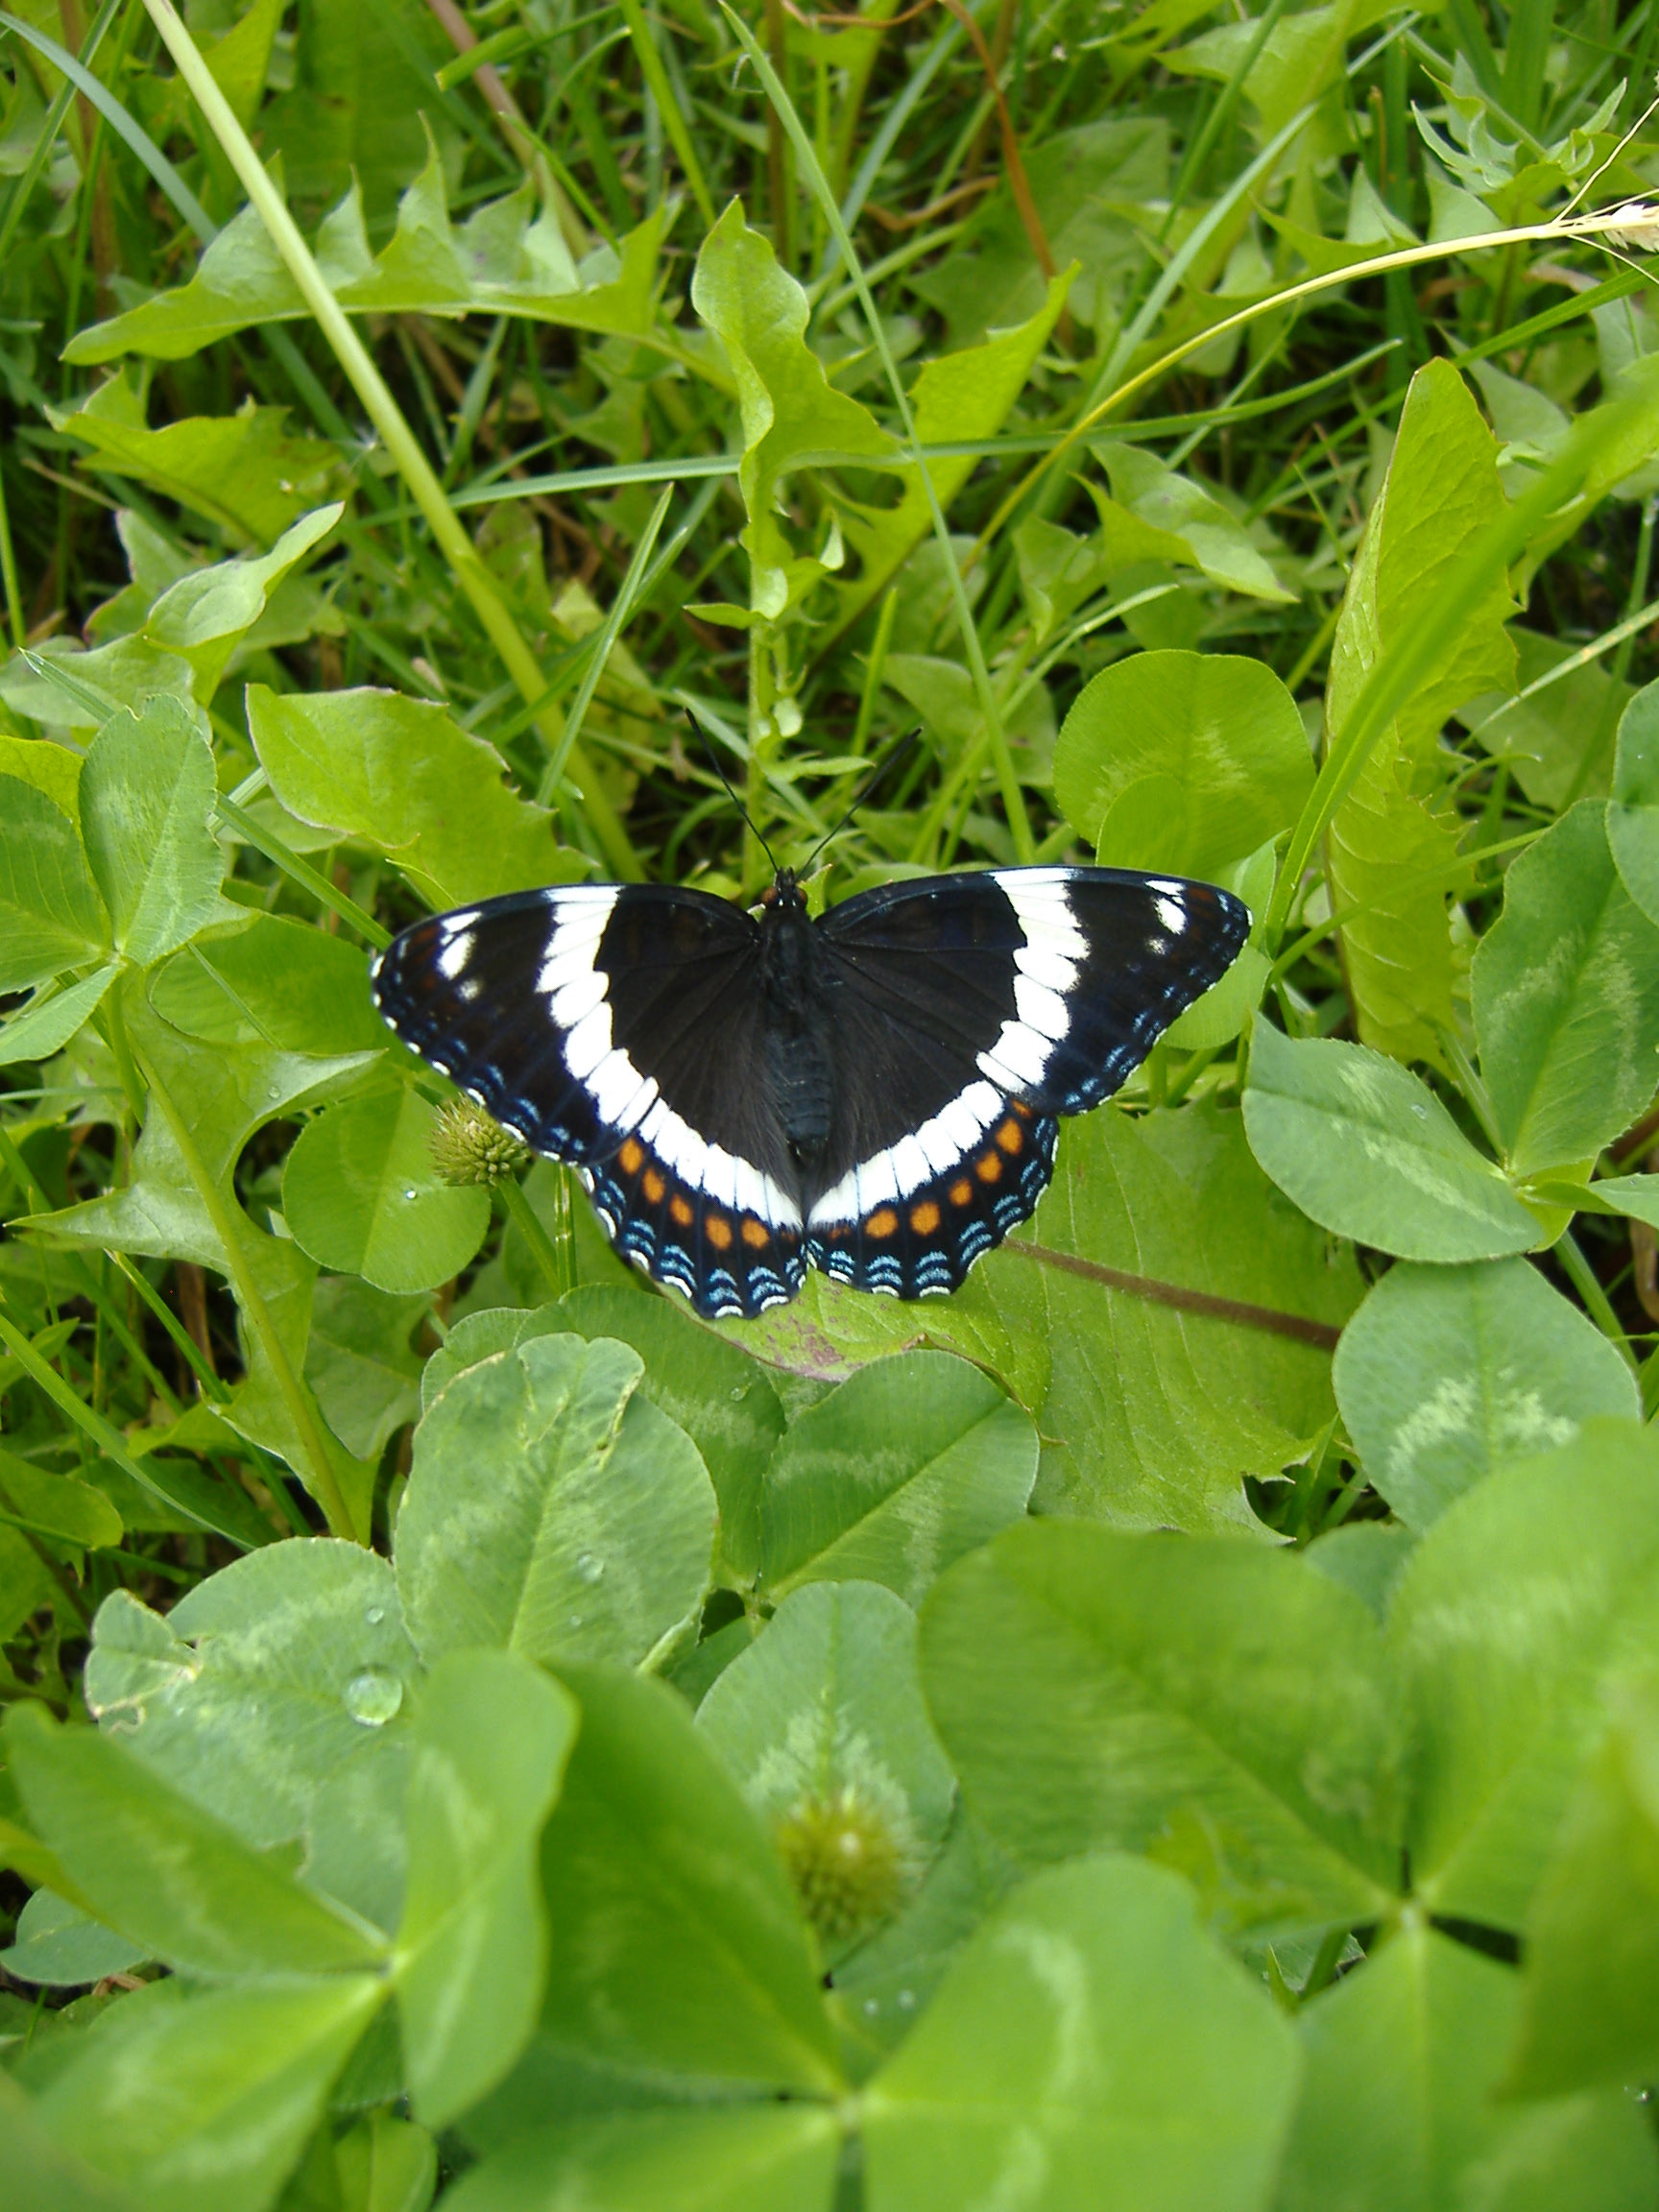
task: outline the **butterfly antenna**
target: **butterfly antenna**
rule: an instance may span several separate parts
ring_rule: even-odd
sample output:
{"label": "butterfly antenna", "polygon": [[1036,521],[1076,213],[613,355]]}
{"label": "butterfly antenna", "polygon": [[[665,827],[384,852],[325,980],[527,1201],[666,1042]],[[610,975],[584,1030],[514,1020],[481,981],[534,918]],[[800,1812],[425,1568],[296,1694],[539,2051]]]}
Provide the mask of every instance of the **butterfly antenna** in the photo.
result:
{"label": "butterfly antenna", "polygon": [[779,873],[779,864],[768,843],[753,820],[726,775],[705,731],[687,706],[685,710],[689,725],[704,750],[715,774],[741,818],[760,846],[775,873]]}
{"label": "butterfly antenna", "polygon": [[839,834],[897,764],[910,755],[922,733],[919,725],[897,740],[881,757],[840,820],[820,841],[799,871],[804,877],[819,854]]}

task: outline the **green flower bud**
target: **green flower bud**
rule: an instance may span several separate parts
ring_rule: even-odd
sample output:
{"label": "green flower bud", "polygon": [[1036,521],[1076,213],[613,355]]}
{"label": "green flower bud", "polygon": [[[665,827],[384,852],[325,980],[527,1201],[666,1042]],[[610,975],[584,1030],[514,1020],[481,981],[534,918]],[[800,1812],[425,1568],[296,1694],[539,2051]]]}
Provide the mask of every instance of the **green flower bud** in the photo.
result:
{"label": "green flower bud", "polygon": [[493,1185],[517,1172],[531,1157],[529,1147],[470,1100],[458,1097],[441,1108],[431,1137],[431,1154],[438,1178],[451,1186]]}
{"label": "green flower bud", "polygon": [[777,1844],[806,1918],[825,1940],[840,1941],[892,1916],[905,1887],[905,1853],[884,1810],[851,1785],[828,1797],[811,1794],[803,1798],[777,1827]]}

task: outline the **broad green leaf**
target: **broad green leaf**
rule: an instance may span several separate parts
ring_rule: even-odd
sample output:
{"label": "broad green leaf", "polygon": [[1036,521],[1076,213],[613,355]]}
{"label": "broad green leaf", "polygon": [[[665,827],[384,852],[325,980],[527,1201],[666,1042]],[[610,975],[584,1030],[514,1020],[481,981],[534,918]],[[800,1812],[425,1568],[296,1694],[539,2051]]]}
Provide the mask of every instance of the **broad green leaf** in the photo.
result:
{"label": "broad green leaf", "polygon": [[[389,1945],[402,1916],[410,1841],[406,1802],[415,1751],[411,1726],[382,1724],[370,1735],[358,1751],[320,1781],[309,1802],[305,1826],[304,1877],[307,1887],[337,1902],[373,1928],[386,1931]],[[392,1695],[383,1681],[364,1684],[362,1698],[365,1714],[385,1712]],[[404,2088],[399,2056],[398,2091]]]}
{"label": "broad green leaf", "polygon": [[0,2072],[0,2163],[7,2176],[9,2212],[136,2212],[135,2199],[84,2164],[70,2147],[53,2139],[33,2103],[7,2074]]}
{"label": "broad green leaf", "polygon": [[1312,1321],[1340,1325],[1358,1302],[1360,1286],[1351,1254],[1335,1250],[1282,1199],[1251,1158],[1238,1115],[1205,1107],[1130,1118],[1111,1111],[1067,1125],[1053,1186],[1040,1205],[1029,1234],[1036,1257],[1012,1247],[982,1264],[989,1294],[1010,1329],[1048,1346],[1050,1385],[1034,1411],[1045,1451],[1034,1500],[1039,1510],[1079,1514],[1127,1527],[1258,1529],[1238,1479],[1243,1470],[1275,1476],[1321,1429],[1332,1413],[1329,1357],[1319,1346],[1239,1320],[1190,1312],[1043,1262],[1046,1251]]}
{"label": "broad green leaf", "polygon": [[325,1979],[185,1995],[178,1984],[156,1984],[105,2013],[75,2058],[44,2088],[36,2109],[57,2139],[121,2183],[147,2212],[267,2212],[322,2113],[329,2087],[383,2000],[384,1984],[373,1974],[343,1974]]}
{"label": "broad green leaf", "polygon": [[251,397],[234,416],[178,419],[154,431],[146,426],[144,400],[125,375],[103,383],[75,412],[52,416],[55,425],[92,447],[99,470],[135,479],[230,532],[233,541],[270,545],[308,509],[321,506],[340,469],[339,450],[328,442],[286,430],[287,408],[256,406]]}
{"label": "broad green leaf", "polygon": [[332,1972],[374,1963],[376,1948],[357,1927],[333,1911],[118,1742],[90,1727],[59,1727],[38,1705],[12,1708],[6,1726],[7,1748],[31,1817],[97,1915],[175,1967],[204,1978]]}
{"label": "broad green leaf", "polygon": [[450,1188],[440,1177],[431,1152],[437,1111],[412,1088],[342,1101],[307,1124],[288,1156],[283,1177],[283,1214],[297,1243],[323,1266],[360,1276],[379,1289],[399,1295],[434,1287],[458,1275],[477,1252],[490,1226],[490,1193],[482,1187]]}
{"label": "broad green leaf", "polygon": [[104,966],[86,977],[46,998],[38,998],[0,1027],[0,1066],[12,1066],[23,1061],[44,1061],[62,1048],[79,1031],[101,1003],[118,971],[114,966]]}
{"label": "broad green leaf", "polygon": [[1607,840],[1625,891],[1649,921],[1659,925],[1659,685],[1647,685],[1631,700],[1619,723],[1612,789],[1606,815]]}
{"label": "broad green leaf", "polygon": [[376,1460],[395,1431],[419,1415],[422,1360],[409,1341],[417,1322],[430,1310],[430,1300],[422,1296],[396,1298],[351,1277],[325,1277],[315,1286],[304,1373],[333,1431],[356,1458]]}
{"label": "broad green leaf", "polygon": [[851,1581],[804,1587],[785,1599],[762,1634],[721,1673],[698,1708],[697,1724],[768,1827],[809,1805],[827,1806],[851,1791],[879,1819],[895,1845],[904,1889],[914,1887],[942,1842],[950,1814],[955,1783],[928,1722],[918,1674],[915,1616],[892,1592],[873,1583]]}
{"label": "broad green leaf", "polygon": [[1399,1878],[1402,1736],[1397,1696],[1379,1633],[1360,1599],[1297,1561],[1233,1538],[1180,1541],[1041,1521],[1009,1531],[945,1576],[922,1611],[922,1668],[928,1704],[973,1816],[1026,1866],[1101,1848],[1137,1849],[1188,1874],[1220,1925],[1259,1935],[1363,1921],[1382,1911]]}
{"label": "broad green leaf", "polygon": [[[983,344],[935,357],[924,367],[909,396],[917,441],[924,445],[992,439],[1004,423],[1058,318],[1072,279],[1070,271],[1049,281],[1046,297],[1029,317],[1011,328],[1000,328]],[[836,586],[839,604],[830,634],[838,636],[882,591],[911,551],[931,530],[931,511],[918,469],[898,472],[902,494],[896,505],[878,510],[849,504],[841,517],[847,538],[861,563],[856,580]],[[941,512],[947,513],[977,464],[970,455],[929,460],[928,472]]]}
{"label": "broad green leaf", "polygon": [[137,716],[153,698],[169,697],[189,708],[195,697],[195,674],[189,661],[137,635],[122,636],[92,650],[83,650],[74,638],[46,639],[36,658],[44,665],[40,674],[16,656],[0,667],[0,698],[15,711],[51,729],[73,733],[95,732],[122,709]]}
{"label": "broad green leaf", "polygon": [[779,265],[770,240],[744,223],[742,203],[733,201],[709,234],[698,255],[690,295],[698,315],[719,339],[736,379],[743,441],[739,478],[749,520],[740,540],[751,562],[751,609],[768,620],[776,620],[825,572],[822,562],[798,556],[778,511],[781,483],[795,470],[833,461],[881,462],[896,458],[898,447],[864,407],[830,385],[818,357],[805,342],[809,306],[803,287]]}
{"label": "broad green leaf", "polygon": [[174,1027],[212,1045],[263,1044],[283,1051],[330,1054],[385,1049],[388,1034],[371,999],[366,954],[348,940],[280,916],[260,914],[246,928],[195,941],[150,977],[149,994],[154,1008]]}
{"label": "broad green leaf", "polygon": [[1476,2202],[1500,2212],[1634,2212],[1652,2203],[1659,2172],[1636,2106],[1615,2096],[1564,2098],[1531,2108],[1497,2098],[1519,1996],[1515,1972],[1435,1932],[1414,1915],[1379,1949],[1299,2013],[1296,2030],[1307,2058],[1302,2090],[1286,2152],[1275,2212],[1432,2212]]}
{"label": "broad green leaf", "polygon": [[263,147],[281,160],[290,190],[300,204],[321,205],[360,185],[376,231],[389,229],[407,180],[418,174],[433,149],[458,172],[465,145],[446,102],[434,98],[433,73],[455,50],[419,0],[386,0],[386,4],[356,17],[323,9],[294,42],[292,84],[265,106],[259,120]]}
{"label": "broad green leaf", "polygon": [[[702,1456],[720,1504],[719,1557],[723,1573],[740,1587],[753,1582],[759,1566],[761,1481],[786,1422],[778,1396],[758,1363],[663,1299],[641,1297],[634,1290],[593,1285],[581,1286],[556,1307],[541,1310],[538,1322],[549,1330],[572,1330],[590,1340],[604,1334],[633,1347],[646,1364],[639,1389],[687,1434]],[[452,1332],[444,1356],[451,1355],[457,1332]]]}
{"label": "broad green leaf", "polygon": [[1345,1523],[1325,1530],[1308,1546],[1304,1554],[1309,1565],[1349,1588],[1365,1602],[1379,1623],[1385,1621],[1392,1586],[1417,1540],[1413,1531],[1395,1522],[1365,1521]]}
{"label": "broad green leaf", "polygon": [[877,1930],[835,1965],[833,1979],[841,2012],[856,2041],[877,2055],[896,2048],[907,2035],[962,1946],[1022,1876],[1022,1869],[964,1813],[959,1800],[950,1833],[919,1889],[893,1922]]}
{"label": "broad green leaf", "polygon": [[746,2104],[700,2110],[638,2110],[534,2130],[469,2172],[444,2197],[445,2212],[543,2212],[550,2205],[581,2205],[585,2212],[829,2212],[834,2199],[842,2134],[833,2113],[808,2104]]}
{"label": "broad green leaf", "polygon": [[543,2037],[597,2065],[648,2069],[670,2095],[669,2080],[834,2097],[841,2086],[835,2042],[820,1993],[816,1962],[781,1863],[735,1785],[699,1739],[683,1699],[661,1684],[589,1666],[560,1670],[582,1705],[582,1727],[542,1847],[543,1887],[555,1905],[548,1986],[541,2023]]}
{"label": "broad green leaf", "polygon": [[[371,253],[360,192],[354,186],[325,220],[312,250],[341,306],[353,313],[503,314],[599,332],[642,332],[651,326],[657,256],[667,209],[660,206],[623,241],[619,253],[602,246],[575,265],[550,210],[538,213],[529,186],[476,210],[458,234],[449,224],[441,164],[435,154],[399,202],[397,229],[378,256]],[[80,363],[107,362],[130,351],[170,361],[184,358],[242,328],[305,317],[310,314],[255,209],[247,206],[206,248],[191,280],[72,337],[63,358]]]}
{"label": "broad green leaf", "polygon": [[539,1669],[508,1650],[449,1653],[422,1685],[415,1720],[414,1760],[408,1793],[409,1852],[404,1909],[393,1962],[410,2088],[417,2111],[429,2127],[443,2127],[493,2086],[514,2062],[534,2026],[542,1991],[548,1927],[539,1883],[538,1844],[578,1730],[575,1700]]}
{"label": "broad green leaf", "polygon": [[18,1915],[13,1945],[0,1953],[0,1965],[13,1979],[36,1986],[73,1987],[95,1984],[106,1976],[125,1972],[145,1960],[144,1947],[105,1927],[47,1888],[34,1891]]}
{"label": "broad green leaf", "polygon": [[1429,1911],[1519,1931],[1579,1767],[1604,1730],[1607,1685],[1628,1670],[1659,1664],[1659,1444],[1633,1424],[1594,1421],[1572,1445],[1494,1474],[1448,1510],[1412,1553],[1393,1593],[1388,1637],[1412,1707],[1417,1743],[1409,1843],[1414,1883]]}
{"label": "broad green leaf", "polygon": [[32,785],[45,796],[79,828],[79,783],[83,761],[82,755],[48,739],[27,739],[0,733],[0,772]]}
{"label": "broad green leaf", "polygon": [[0,811],[7,828],[0,849],[0,991],[16,991],[50,979],[64,970],[102,958],[109,947],[109,923],[88,867],[76,824],[45,792],[12,775],[0,773]]}
{"label": "broad green leaf", "polygon": [[396,1555],[399,1589],[415,1639],[429,1665],[444,1651],[466,1646],[505,1646],[541,1660],[591,1657],[638,1664],[690,1632],[708,1588],[716,1515],[713,1490],[692,1441],[638,1389],[643,1364],[633,1349],[612,1340],[539,1336],[464,1371],[436,1396],[416,1433],[413,1469],[398,1518]]}
{"label": "broad green leaf", "polygon": [[85,1672],[85,1696],[94,1716],[144,1763],[257,1848],[280,1843],[301,1834],[318,1788],[362,1755],[397,1711],[418,1671],[388,1564],[358,1545],[326,1539],[298,1539],[267,1547],[201,1580],[162,1621],[126,1591],[115,1591],[99,1609]]}
{"label": "broad green leaf", "polygon": [[1212,880],[1291,826],[1312,782],[1313,768],[1301,718],[1284,685],[1263,663],[1238,656],[1159,652],[1135,655],[1105,669],[1086,685],[1068,714],[1054,752],[1055,799],[1081,834],[1098,845],[1100,861]]}
{"label": "broad green leaf", "polygon": [[421,894],[436,907],[574,878],[581,864],[553,844],[550,815],[505,784],[503,760],[484,739],[464,731],[439,706],[380,689],[279,695],[256,684],[247,689],[252,739],[280,803],[303,821],[339,831],[394,858]]}
{"label": "broad green leaf", "polygon": [[1562,1167],[1591,1157],[1639,1115],[1659,1084],[1659,926],[1636,906],[1615,870],[1600,802],[1583,800],[1511,864],[1505,878],[1503,910],[1477,950],[1472,975],[1474,1019],[1483,1075],[1512,1172],[1523,1175]]}
{"label": "broad green leaf", "polygon": [[96,1548],[120,1544],[124,1527],[119,1513],[99,1490],[70,1475],[41,1468],[0,1447],[0,1506],[36,1533],[69,1543]]}
{"label": "broad green leaf", "polygon": [[1466,1490],[1506,1461],[1572,1441],[1584,1420],[1599,1415],[1638,1420],[1642,1410],[1635,1377],[1609,1340],[1526,1260],[1512,1259],[1455,1266],[1398,1265],[1381,1280],[1345,1331],[1333,1366],[1338,1405],[1368,1479],[1403,1521],[1421,1530]]}
{"label": "broad green leaf", "polygon": [[[1144,251],[1134,225],[1134,204],[1163,201],[1168,192],[1168,126],[1161,115],[1126,115],[1041,135],[1024,153],[1027,180],[1057,270],[1080,262],[1083,273],[1071,292],[1071,309],[1085,325],[1102,325],[1115,315],[1122,285],[1144,271]],[[911,282],[916,293],[946,316],[950,343],[957,348],[1019,323],[1042,307],[1045,286],[1015,201],[1005,181],[974,215],[947,256]]]}
{"label": "broad green leaf", "polygon": [[[1360,1041],[1402,1058],[1439,1057],[1437,1028],[1452,1026],[1453,949],[1446,884],[1433,879],[1454,858],[1458,831],[1430,811],[1423,795],[1438,779],[1433,743],[1449,713],[1478,694],[1513,689],[1515,656],[1503,625],[1514,609],[1502,576],[1473,608],[1449,650],[1414,688],[1410,701],[1372,748],[1355,786],[1333,817],[1328,840],[1332,900],[1338,918],[1354,910],[1341,931],[1349,991],[1358,1011]],[[1450,588],[1470,542],[1505,509],[1492,435],[1456,371],[1433,361],[1412,377],[1382,492],[1372,509],[1350,579],[1333,647],[1325,714],[1331,743],[1337,742],[1369,674]]]}
{"label": "broad green leaf", "polygon": [[1253,1031],[1242,1118],[1252,1151],[1268,1175],[1303,1212],[1331,1231],[1405,1259],[1447,1263],[1495,1258],[1522,1252],[1541,1240],[1538,1220],[1519,1202],[1500,1169],[1474,1149],[1425,1082],[1379,1052],[1334,1040],[1291,1040],[1263,1021]]}
{"label": "broad green leaf", "polygon": [[115,946],[136,966],[147,967],[182,945],[209,921],[220,917],[224,859],[208,827],[215,792],[214,759],[193,715],[175,701],[157,697],[136,718],[120,714],[104,728],[87,753],[80,787],[81,816],[87,856],[111,920]]}
{"label": "broad green leaf", "polygon": [[1092,440],[1090,449],[1111,476],[1112,497],[1090,486],[1099,515],[1101,555],[1111,576],[1149,560],[1195,568],[1220,587],[1266,602],[1293,604],[1295,595],[1282,588],[1269,564],[1232,511],[1199,483],[1171,469],[1146,449],[1109,439]]}
{"label": "broad green leaf", "polygon": [[283,14],[282,0],[256,0],[231,27],[202,45],[212,77],[225,95],[243,130],[252,129],[269,69],[275,38]]}
{"label": "broad green leaf", "polygon": [[1291,2030],[1265,1995],[1198,1925],[1190,1891],[1168,1872],[1124,1858],[1100,1856],[1036,1876],[1000,1906],[956,1961],[915,2031],[864,2095],[865,2163],[870,2212],[964,2212],[986,2203],[1042,2204],[1045,2212],[1253,2212],[1264,2205],[1295,2093],[1300,2061]]}
{"label": "broad green leaf", "polygon": [[1615,2089],[1659,2073],[1659,1703],[1651,1677],[1617,1687],[1613,1725],[1575,1790],[1528,1914],[1517,2042],[1507,2085],[1524,2096],[1548,2096],[1591,2085]]}
{"label": "broad green leaf", "polygon": [[331,2146],[334,2167],[339,2180],[343,2212],[428,2212],[437,2181],[437,2149],[428,2131],[381,2107],[365,2115]]}
{"label": "broad green leaf", "polygon": [[151,611],[144,629],[145,640],[158,650],[184,660],[194,672],[196,697],[204,704],[210,701],[235,647],[263,616],[273,593],[290,573],[332,529],[345,510],[336,502],[301,517],[284,532],[266,555],[249,556],[187,573],[166,591]]}
{"label": "broad green leaf", "polygon": [[1580,650],[1566,641],[1515,626],[1510,633],[1517,649],[1516,680],[1521,690],[1512,700],[1497,692],[1470,702],[1457,715],[1482,749],[1508,767],[1527,799],[1554,814],[1580,797],[1604,797],[1614,777],[1614,732],[1635,687],[1609,674],[1603,662],[1592,659],[1528,695],[1528,690],[1564,663],[1578,661]]}
{"label": "broad green leaf", "polygon": [[882,1583],[914,1605],[942,1570],[1023,1514],[1036,1475],[1039,1444],[1030,1418],[987,1377],[966,1362],[938,1352],[914,1352],[872,1364],[802,1416],[781,1440],[764,1478],[760,1510],[762,1583],[774,1599],[807,1582],[858,1580]]}

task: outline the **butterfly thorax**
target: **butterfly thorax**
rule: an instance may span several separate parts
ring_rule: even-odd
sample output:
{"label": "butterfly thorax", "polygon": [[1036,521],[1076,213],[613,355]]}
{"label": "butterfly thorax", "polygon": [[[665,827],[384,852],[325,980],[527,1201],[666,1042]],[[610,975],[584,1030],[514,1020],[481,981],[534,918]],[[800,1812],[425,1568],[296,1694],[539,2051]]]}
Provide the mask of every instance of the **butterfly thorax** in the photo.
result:
{"label": "butterfly thorax", "polygon": [[829,996],[814,928],[793,871],[781,870],[773,886],[763,895],[760,924],[766,1077],[792,1156],[798,1165],[808,1169],[823,1157],[830,1138],[834,1105]]}

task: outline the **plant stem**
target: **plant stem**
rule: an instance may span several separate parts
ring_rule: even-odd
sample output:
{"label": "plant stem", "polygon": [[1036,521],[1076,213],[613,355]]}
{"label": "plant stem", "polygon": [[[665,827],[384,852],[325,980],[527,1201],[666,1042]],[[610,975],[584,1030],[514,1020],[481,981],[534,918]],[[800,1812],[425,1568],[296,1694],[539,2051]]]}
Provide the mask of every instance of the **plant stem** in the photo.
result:
{"label": "plant stem", "polygon": [[[515,684],[526,701],[542,699],[545,688],[541,667],[443,490],[443,486],[349,318],[325,281],[288,209],[170,0],[145,0],[145,5],[184,81],[218,139],[302,297],[420,508],[429,530]],[[584,807],[611,865],[627,880],[642,878],[643,866],[583,754],[573,748],[568,766],[583,794]],[[550,703],[538,712],[538,726],[550,754],[563,733],[563,716]]]}
{"label": "plant stem", "polygon": [[559,1172],[561,1209],[564,1218],[562,1238],[556,1245],[517,1179],[509,1176],[498,1187],[505,1214],[527,1245],[555,1299],[562,1299],[574,1286],[574,1273],[571,1262],[568,1189],[564,1168]]}

